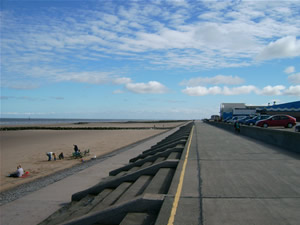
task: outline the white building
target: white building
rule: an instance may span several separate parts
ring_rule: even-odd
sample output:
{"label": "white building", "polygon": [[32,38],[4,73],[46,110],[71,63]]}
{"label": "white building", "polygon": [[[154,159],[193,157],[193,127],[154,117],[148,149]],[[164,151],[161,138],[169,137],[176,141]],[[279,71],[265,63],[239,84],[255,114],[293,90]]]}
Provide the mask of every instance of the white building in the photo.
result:
{"label": "white building", "polygon": [[256,112],[256,108],[254,107],[247,107],[245,103],[221,103],[220,110],[220,117],[223,119],[227,119],[225,118],[239,115],[248,115],[255,114]]}

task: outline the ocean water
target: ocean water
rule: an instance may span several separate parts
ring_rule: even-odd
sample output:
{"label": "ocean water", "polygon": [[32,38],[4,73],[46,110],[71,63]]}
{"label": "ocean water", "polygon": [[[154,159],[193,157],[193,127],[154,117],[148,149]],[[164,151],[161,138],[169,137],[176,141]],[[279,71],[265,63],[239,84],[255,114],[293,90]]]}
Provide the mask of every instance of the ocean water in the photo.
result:
{"label": "ocean water", "polygon": [[65,124],[82,123],[102,122],[126,122],[131,120],[121,119],[46,119],[48,118],[39,119],[33,118],[35,119],[27,118],[0,118],[0,124],[1,126],[10,125],[38,125],[42,124],[43,125],[52,124],[67,123]]}

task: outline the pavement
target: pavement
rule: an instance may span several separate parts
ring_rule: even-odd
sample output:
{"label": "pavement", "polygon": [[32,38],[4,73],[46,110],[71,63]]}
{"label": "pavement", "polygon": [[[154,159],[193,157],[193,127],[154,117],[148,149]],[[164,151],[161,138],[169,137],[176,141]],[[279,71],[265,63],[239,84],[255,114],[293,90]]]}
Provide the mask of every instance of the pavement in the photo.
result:
{"label": "pavement", "polygon": [[[233,225],[246,225],[250,224],[263,225],[271,224],[282,225],[290,224],[294,225],[299,224],[300,218],[300,155],[296,153],[291,153],[286,151],[243,136],[229,132],[201,122],[196,122],[194,132],[191,143],[183,185],[174,224],[193,224],[222,225],[226,224]],[[171,195],[168,200],[173,203],[173,198]]]}
{"label": "pavement", "polygon": [[[156,223],[161,225],[165,224],[186,225],[190,224],[221,225],[269,225],[287,225],[299,225],[300,217],[300,154],[286,151],[259,141],[235,134],[201,122],[196,122],[190,140],[190,144],[184,152],[169,191],[166,196]],[[72,194],[92,186],[108,175],[109,171],[128,164],[129,159],[133,158],[168,135],[172,131],[149,140],[138,146],[108,158],[104,161],[79,173],[62,180],[5,205],[1,206],[1,224],[5,225],[16,224],[36,224],[44,219],[70,200]],[[170,212],[175,210],[174,223],[170,223]],[[176,197],[178,193],[179,199],[178,204],[173,204]],[[182,183],[182,189],[178,188],[178,183]]]}
{"label": "pavement", "polygon": [[110,171],[121,167],[128,164],[129,160],[135,157],[169,135],[178,130],[178,127],[167,132],[147,140],[133,147],[126,147],[127,150],[117,154],[112,154],[100,163],[90,167],[78,173],[61,180],[39,190],[31,193],[12,202],[0,206],[0,225],[32,225],[37,224],[45,219],[60,208],[65,204],[70,202],[72,194],[86,189],[100,182],[104,178],[108,176]]}

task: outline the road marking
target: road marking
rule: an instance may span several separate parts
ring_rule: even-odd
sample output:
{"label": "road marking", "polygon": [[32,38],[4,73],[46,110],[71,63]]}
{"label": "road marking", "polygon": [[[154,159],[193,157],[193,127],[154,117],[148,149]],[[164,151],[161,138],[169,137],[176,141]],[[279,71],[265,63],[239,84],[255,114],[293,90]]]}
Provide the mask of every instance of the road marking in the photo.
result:
{"label": "road marking", "polygon": [[178,205],[182,190],[183,183],[186,167],[189,154],[191,142],[193,134],[194,127],[193,125],[191,132],[191,134],[187,149],[187,150],[184,161],[182,170],[180,176],[180,178],[176,193],[173,204],[171,212],[168,223],[168,225],[173,225]]}

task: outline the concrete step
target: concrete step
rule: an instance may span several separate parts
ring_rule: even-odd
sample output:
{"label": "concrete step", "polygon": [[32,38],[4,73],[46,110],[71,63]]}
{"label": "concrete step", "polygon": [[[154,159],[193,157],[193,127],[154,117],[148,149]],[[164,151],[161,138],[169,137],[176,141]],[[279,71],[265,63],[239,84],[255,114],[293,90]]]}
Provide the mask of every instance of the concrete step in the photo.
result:
{"label": "concrete step", "polygon": [[188,139],[179,139],[179,140],[172,142],[169,143],[165,145],[159,146],[145,151],[140,155],[146,154],[150,152],[157,152],[162,151],[168,148],[172,148],[178,144],[185,144],[187,140]]}
{"label": "concrete step", "polygon": [[38,225],[54,225],[62,223],[64,221],[74,218],[78,217],[87,213],[96,205],[104,199],[108,194],[112,192],[112,189],[104,189],[99,195],[95,197],[96,196],[89,195],[84,198],[80,201],[76,202],[72,202],[64,207],[63,207],[57,211],[41,223]]}
{"label": "concrete step", "polygon": [[165,160],[167,158],[163,157],[158,157],[153,164],[161,162]]}
{"label": "concrete step", "polygon": [[139,166],[135,166],[131,168],[130,167],[127,171],[126,169],[124,170],[119,172],[115,177],[118,177],[123,176],[136,171],[141,170],[139,169],[147,167],[153,164],[154,163],[150,161],[146,161],[146,162]]}
{"label": "concrete step", "polygon": [[170,153],[167,159],[180,159],[182,153],[180,152],[174,152]]}
{"label": "concrete step", "polygon": [[161,162],[153,164],[150,166],[143,168],[139,170],[120,177],[117,177],[114,179],[102,182],[92,187],[82,191],[76,193],[72,195],[72,201],[79,201],[86,196],[90,194],[94,195],[98,195],[101,191],[107,188],[114,188],[124,182],[133,182],[141,176],[144,175],[153,175],[157,173],[159,169],[164,168],[176,168],[178,164],[179,160],[166,160]]}
{"label": "concrete step", "polygon": [[125,166],[118,169],[114,170],[109,173],[110,176],[115,176],[119,173],[123,171],[127,171],[131,168],[136,166],[140,166],[139,167],[145,163],[146,162],[151,161],[149,162],[154,162],[157,158],[162,156],[164,157],[168,157],[171,151],[172,152],[182,152],[183,150],[182,146],[181,148],[171,148],[166,150],[166,151],[158,153],[154,155],[151,155],[143,159],[137,160],[136,162],[132,163],[129,164]]}
{"label": "concrete step", "polygon": [[118,204],[122,202],[128,201],[139,195],[141,195],[144,191],[145,189],[149,184],[153,177],[144,175],[138,178],[118,200],[115,204]]}
{"label": "concrete step", "polygon": [[175,172],[175,169],[171,168],[161,168],[156,174],[153,178],[148,186],[145,190],[144,193],[159,194],[165,194],[167,193],[172,180],[173,176]]}
{"label": "concrete step", "polygon": [[147,213],[128,213],[119,225],[149,225],[154,224],[156,217],[156,215],[155,214]]}
{"label": "concrete step", "polygon": [[129,169],[130,170],[126,170],[119,172],[116,176],[116,177],[121,176],[128,174],[128,172],[133,172],[138,170],[141,168],[138,166],[136,166]]}
{"label": "concrete step", "polygon": [[82,207],[78,207],[78,206],[72,208],[74,209],[72,213],[67,217],[70,219],[77,218],[86,214],[87,213],[89,213],[93,208],[99,204],[109,195],[113,192],[113,189],[104,189],[101,193],[96,196],[95,195],[93,199],[90,203],[86,204]]}
{"label": "concrete step", "polygon": [[91,213],[103,210],[104,209],[115,203],[120,197],[132,184],[131,182],[124,182],[121,184],[107,196],[98,204],[93,208],[91,209],[90,213]]}
{"label": "concrete step", "polygon": [[166,140],[163,142],[159,144],[152,146],[149,150],[143,151],[145,152],[153,150],[157,148],[160,148],[166,146],[175,142],[183,140],[187,140],[188,138],[188,136],[186,136],[178,135],[180,136],[173,139],[167,140]]}
{"label": "concrete step", "polygon": [[144,213],[157,215],[162,204],[165,196],[159,195],[152,195],[146,194],[148,195],[143,195],[121,204],[116,204],[109,207],[104,210],[98,211],[93,213],[89,213],[73,220],[72,221],[68,220],[61,224],[68,225],[72,224],[73,225],[93,225],[97,224],[108,225],[113,225],[120,224],[127,214],[132,213]]}
{"label": "concrete step", "polygon": [[135,162],[141,159],[143,159],[149,156],[151,156],[164,151],[168,150],[170,148],[183,147],[186,143],[186,141],[179,141],[177,142],[176,142],[172,144],[168,145],[168,147],[164,148],[159,148],[152,151],[147,152],[136,157],[131,159],[130,162]]}

